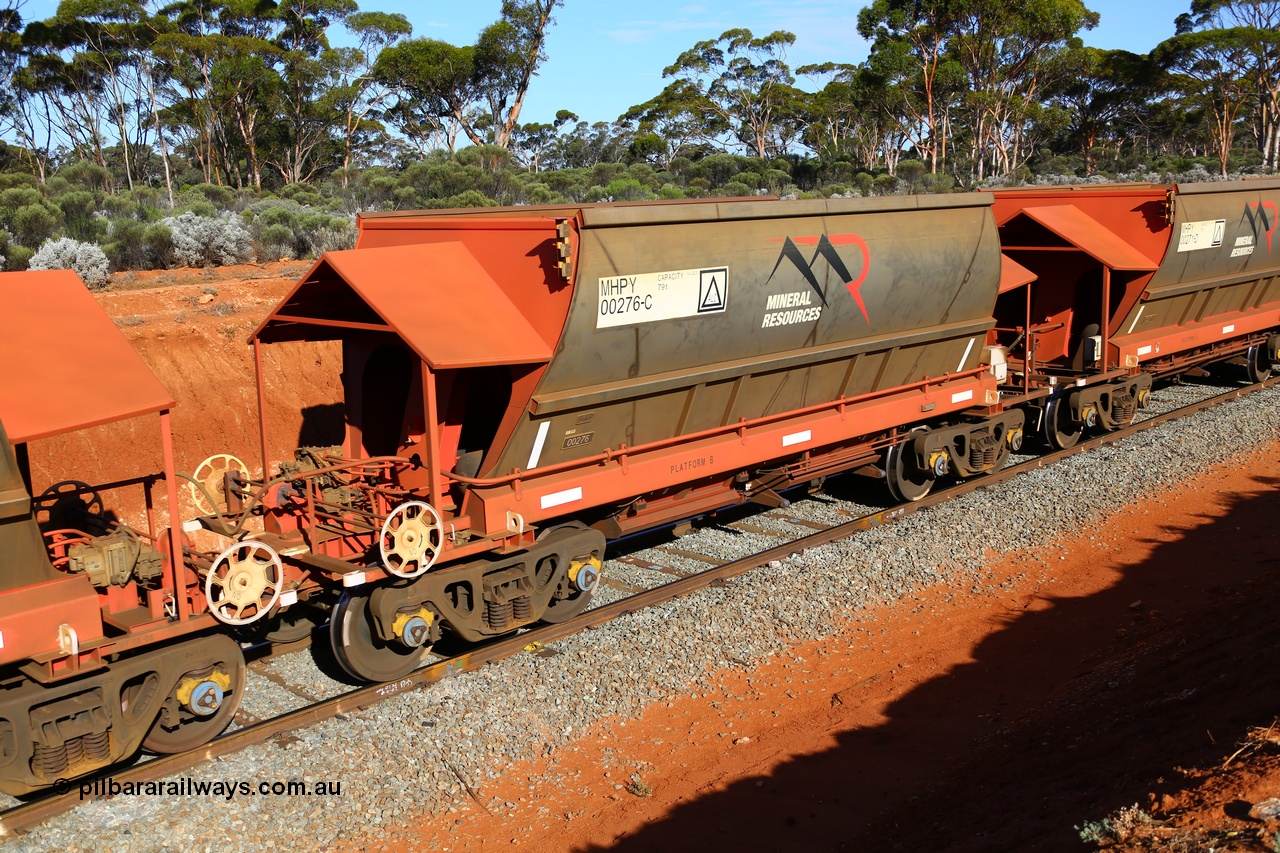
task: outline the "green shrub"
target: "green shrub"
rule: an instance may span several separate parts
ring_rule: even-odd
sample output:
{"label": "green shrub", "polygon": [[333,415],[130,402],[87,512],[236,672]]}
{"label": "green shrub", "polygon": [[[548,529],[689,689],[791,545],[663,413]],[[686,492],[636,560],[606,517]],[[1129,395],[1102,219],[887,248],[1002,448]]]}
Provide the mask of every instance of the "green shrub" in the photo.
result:
{"label": "green shrub", "polygon": [[82,190],[62,194],[52,200],[62,212],[64,228],[68,236],[80,241],[95,241],[101,238],[105,221],[98,218],[96,214],[98,208],[97,201],[93,193]]}
{"label": "green shrub", "polygon": [[178,212],[183,213],[189,212],[198,217],[207,218],[217,218],[218,212],[213,204],[207,201],[201,200],[179,205]]}
{"label": "green shrub", "polygon": [[295,255],[295,240],[293,231],[285,224],[269,224],[257,231],[256,241],[259,248],[259,259],[263,261],[286,259],[292,259]]}
{"label": "green shrub", "polygon": [[29,247],[39,246],[52,236],[60,223],[60,211],[43,201],[38,203],[24,205],[14,209],[10,215],[9,229],[22,244]]}
{"label": "green shrub", "polygon": [[146,225],[134,219],[123,218],[112,220],[109,241],[103,246],[103,250],[115,270],[145,269],[149,267],[149,259],[144,237]]}
{"label": "green shrub", "polygon": [[175,264],[175,249],[173,236],[170,228],[162,223],[156,223],[146,227],[143,237],[147,253],[156,268],[169,268]]}
{"label": "green shrub", "polygon": [[16,244],[11,244],[6,254],[7,258],[5,268],[10,271],[20,271],[28,269],[29,262],[35,251],[34,249],[14,243]]}
{"label": "green shrub", "polygon": [[0,173],[0,191],[16,187],[29,187],[34,189],[37,185],[37,181],[33,175],[23,172],[17,173],[7,172],[5,173]]}
{"label": "green shrub", "polygon": [[632,177],[614,179],[604,189],[604,195],[608,201],[628,201],[653,199],[657,196],[649,187]]}
{"label": "green shrub", "polygon": [[[114,183],[110,172],[107,168],[88,161],[80,161],[60,168],[56,174],[55,178],[67,181],[69,184],[103,193],[109,193],[113,189]],[[53,180],[49,186],[53,187]]]}
{"label": "green shrub", "polygon": [[496,206],[496,202],[477,190],[471,189],[450,197],[446,201],[443,207],[454,208],[464,208]]}

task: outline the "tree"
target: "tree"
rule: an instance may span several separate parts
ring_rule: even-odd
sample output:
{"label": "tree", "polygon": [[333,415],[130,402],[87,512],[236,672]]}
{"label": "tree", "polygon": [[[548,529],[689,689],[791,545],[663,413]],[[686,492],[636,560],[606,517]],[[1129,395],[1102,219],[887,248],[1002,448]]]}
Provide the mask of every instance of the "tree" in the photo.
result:
{"label": "tree", "polygon": [[684,156],[692,145],[699,142],[711,143],[729,130],[729,126],[719,115],[707,112],[702,91],[690,81],[682,79],[671,83],[655,98],[631,108],[618,119],[620,124],[635,125],[638,135],[658,135],[665,142],[664,151],[658,153],[664,167],[669,169],[671,161],[680,156]]}
{"label": "tree", "polygon": [[963,106],[971,139],[971,173],[981,180],[989,163],[996,173],[1007,174],[1022,165],[1034,152],[1037,141],[1050,135],[1042,105],[1043,93],[1070,72],[1069,49],[1080,47],[1077,32],[1097,26],[1099,16],[1078,0],[962,0],[954,16],[950,49],[967,75],[971,91]]}
{"label": "tree", "polygon": [[409,40],[382,50],[373,72],[378,80],[396,91],[398,98],[389,115],[403,133],[446,137],[451,151],[458,128],[476,145],[491,144],[508,147],[518,127],[519,116],[533,77],[545,58],[545,33],[553,22],[552,13],[564,0],[504,0],[500,19],[481,31],[476,45],[461,47],[433,39]]}
{"label": "tree", "polygon": [[1234,43],[1250,57],[1248,77],[1253,86],[1252,123],[1255,143],[1263,156],[1263,165],[1272,169],[1280,167],[1280,0],[1193,0],[1190,12],[1179,16],[1175,23],[1179,34],[1189,34],[1197,30],[1220,33],[1222,38]]}
{"label": "tree", "polygon": [[545,47],[546,31],[553,22],[552,12],[563,4],[563,0],[504,0],[500,19],[480,33],[475,52],[475,69],[480,87],[487,101],[493,130],[492,143],[506,148],[514,131],[530,84],[537,69],[546,59]]}
{"label": "tree", "polygon": [[1154,96],[1159,84],[1160,72],[1147,57],[1120,50],[1108,51],[1084,46],[1071,52],[1069,59],[1073,71],[1048,91],[1050,99],[1067,113],[1067,136],[1083,155],[1086,177],[1096,172],[1094,153],[1099,143],[1115,138],[1118,147],[1127,129],[1135,125],[1140,106]]}
{"label": "tree", "polygon": [[904,147],[913,143],[919,152],[932,151],[936,155],[932,162],[939,163],[945,155],[945,146],[931,146],[932,135],[922,132],[927,126],[919,120],[919,114],[904,111],[901,91],[867,66],[859,67],[827,63],[799,68],[798,73],[814,76],[834,76],[809,101],[811,113],[804,139],[806,144],[819,156],[828,159],[852,156],[855,162],[868,169],[877,168],[882,162],[890,174],[894,174]]}
{"label": "tree", "polygon": [[442,140],[450,151],[454,150],[458,133],[465,125],[468,137],[478,144],[483,142],[467,122],[467,110],[478,97],[473,47],[457,47],[439,40],[414,39],[385,48],[378,56],[373,70],[374,78],[394,92],[397,101],[388,109],[388,117],[398,129],[422,148],[433,147]]}
{"label": "tree", "polygon": [[1255,94],[1254,57],[1254,35],[1250,28],[1239,27],[1227,29],[1189,30],[1190,22],[1184,18],[1179,21],[1179,33],[1159,45],[1153,53],[1159,63],[1174,75],[1175,82],[1188,98],[1202,102],[1208,109],[1210,135],[1219,160],[1221,176],[1226,176],[1238,119],[1252,101]]}
{"label": "tree", "polygon": [[910,120],[903,126],[916,148],[929,158],[931,172],[936,173],[946,158],[948,134],[942,126],[951,100],[966,84],[964,70],[948,48],[956,26],[954,15],[957,4],[952,0],[876,0],[872,5],[861,10],[858,21],[858,33],[873,42],[867,68],[884,80],[886,92],[898,111]]}
{"label": "tree", "polygon": [[380,51],[412,33],[412,27],[404,15],[378,12],[356,12],[346,18],[345,25],[359,40],[358,47],[338,50],[337,83],[332,93],[331,100],[344,116],[343,132],[343,158],[342,187],[347,188],[352,156],[353,141],[362,130],[368,129],[372,117],[380,111],[391,98],[390,89],[378,83],[374,70]]}
{"label": "tree", "polygon": [[317,148],[333,138],[335,127],[334,85],[344,56],[331,48],[325,32],[331,23],[341,21],[357,10],[355,0],[282,0],[273,13],[282,26],[274,41],[277,48],[279,85],[270,89],[278,96],[272,100],[276,115],[284,120],[274,127],[283,133],[271,162],[286,183],[299,183],[308,179],[319,168],[314,155]]}
{"label": "tree", "polygon": [[795,43],[795,34],[779,30],[761,38],[755,38],[749,29],[726,30],[718,39],[699,42],[681,54],[663,73],[664,78],[674,78],[689,88],[676,91],[681,99],[696,91],[699,105],[725,127],[736,142],[757,157],[776,157],[786,153],[787,121],[794,118],[793,106],[798,93],[792,86],[794,79],[785,59],[786,48]]}

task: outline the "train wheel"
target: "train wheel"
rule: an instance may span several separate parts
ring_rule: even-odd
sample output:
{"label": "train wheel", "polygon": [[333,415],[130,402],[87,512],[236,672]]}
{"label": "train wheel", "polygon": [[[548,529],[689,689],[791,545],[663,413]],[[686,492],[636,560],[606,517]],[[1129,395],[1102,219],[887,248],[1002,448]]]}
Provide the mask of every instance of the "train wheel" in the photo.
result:
{"label": "train wheel", "polygon": [[143,741],[143,749],[156,754],[180,753],[201,746],[220,734],[231,722],[238,710],[245,687],[245,662],[239,646],[227,637],[210,638],[210,645],[221,645],[218,654],[221,659],[206,667],[186,673],[174,687],[163,711]]}
{"label": "train wheel", "polygon": [[422,663],[431,646],[413,647],[397,641],[387,641],[377,634],[369,604],[369,597],[366,593],[347,591],[339,599],[330,616],[330,638],[335,657],[344,671],[356,678],[371,682],[383,682],[396,680],[410,673]]}
{"label": "train wheel", "polygon": [[577,616],[587,608],[599,581],[602,564],[599,558],[595,556],[572,561],[557,591],[548,604],[541,618],[545,622],[556,624],[564,622]]}
{"label": "train wheel", "polygon": [[1067,449],[1074,446],[1080,439],[1084,429],[1084,425],[1074,422],[1067,397],[1057,397],[1049,402],[1044,413],[1043,436],[1047,444],[1054,450]]}
{"label": "train wheel", "polygon": [[885,451],[884,462],[884,471],[886,484],[891,495],[898,501],[911,502],[923,499],[931,491],[934,481],[928,472],[919,469],[915,464],[910,447],[916,435],[928,431],[922,427],[912,431],[911,436],[907,441],[896,444]]}
{"label": "train wheel", "polygon": [[1248,379],[1251,383],[1259,383],[1269,378],[1272,372],[1272,365],[1265,345],[1255,345],[1248,349],[1246,360],[1246,368]]}

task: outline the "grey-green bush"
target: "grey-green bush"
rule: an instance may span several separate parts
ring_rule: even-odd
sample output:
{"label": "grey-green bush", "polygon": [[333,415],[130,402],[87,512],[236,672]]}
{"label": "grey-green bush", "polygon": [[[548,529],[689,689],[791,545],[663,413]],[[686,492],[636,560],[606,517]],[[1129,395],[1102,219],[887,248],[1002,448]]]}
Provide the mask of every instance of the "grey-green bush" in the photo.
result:
{"label": "grey-green bush", "polygon": [[165,218],[161,223],[169,230],[172,240],[174,261],[183,266],[200,266],[241,263],[247,261],[252,255],[251,237],[238,216],[227,213],[217,218],[201,216],[189,211],[178,216]]}
{"label": "grey-green bush", "polygon": [[78,241],[72,238],[65,237],[47,240],[32,256],[28,264],[29,269],[38,270],[72,269],[90,289],[99,289],[107,285],[109,278],[109,262],[104,252],[95,244]]}

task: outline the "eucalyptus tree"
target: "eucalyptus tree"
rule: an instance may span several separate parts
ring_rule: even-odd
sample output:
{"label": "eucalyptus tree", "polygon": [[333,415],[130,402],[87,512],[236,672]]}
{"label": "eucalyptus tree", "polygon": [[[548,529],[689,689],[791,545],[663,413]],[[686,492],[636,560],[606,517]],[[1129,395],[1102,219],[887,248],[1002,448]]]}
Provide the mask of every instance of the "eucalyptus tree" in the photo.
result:
{"label": "eucalyptus tree", "polygon": [[648,148],[667,170],[675,158],[687,155],[690,149],[699,143],[710,144],[723,137],[729,130],[729,123],[719,114],[706,110],[703,92],[699,86],[687,79],[678,79],[667,86],[657,96],[641,104],[633,106],[618,119],[617,123],[635,127],[638,136],[656,135],[664,142],[660,150],[649,143]]}
{"label": "eucalyptus tree", "polygon": [[33,21],[24,28],[22,38],[26,59],[25,67],[14,83],[29,101],[38,101],[55,139],[60,136],[69,153],[79,159],[87,159],[104,166],[103,150],[107,144],[103,124],[109,120],[106,85],[95,60],[89,53],[75,50],[74,35],[66,22],[52,18],[42,21]]}
{"label": "eucalyptus tree", "polygon": [[327,28],[358,10],[355,0],[280,0],[270,15],[279,25],[272,40],[277,49],[274,72],[278,79],[270,89],[272,111],[279,121],[272,123],[269,161],[285,183],[300,183],[309,179],[320,167],[317,150],[334,139],[336,104],[334,89],[339,80],[344,56],[329,45]]}
{"label": "eucalyptus tree", "polygon": [[1097,167],[1095,153],[1099,145],[1115,144],[1117,151],[1141,129],[1139,118],[1144,104],[1155,98],[1162,84],[1162,72],[1148,57],[1121,50],[1105,50],[1089,47],[1082,47],[1069,52],[1070,72],[1048,90],[1049,99],[1064,110],[1066,115],[1065,136],[1083,156],[1086,176],[1094,175]]}
{"label": "eucalyptus tree", "polygon": [[200,165],[204,182],[262,186],[266,117],[270,115],[268,100],[280,80],[273,70],[280,48],[271,41],[274,25],[269,10],[254,0],[178,0],[159,10],[170,25],[155,38],[154,53],[164,70],[164,96],[169,105],[163,115],[165,128],[178,136],[189,157]]}
{"label": "eucalyptus tree", "polygon": [[696,94],[701,111],[725,128],[733,141],[754,156],[764,158],[786,154],[788,140],[796,135],[800,113],[795,107],[800,93],[793,87],[794,77],[785,59],[786,49],[795,43],[795,34],[779,30],[757,39],[748,28],[726,30],[718,39],[702,41],[680,54],[673,64],[664,69],[663,76],[688,87],[685,91]]}
{"label": "eucalyptus tree", "polygon": [[389,104],[392,92],[376,78],[374,69],[381,50],[410,35],[413,28],[404,15],[379,12],[356,12],[347,16],[344,25],[358,40],[357,47],[337,49],[337,79],[330,98],[337,111],[343,115],[342,138],[343,142],[342,185],[346,188],[352,162],[353,142],[362,132],[374,129],[373,122]]}
{"label": "eucalyptus tree", "polygon": [[379,81],[395,90],[398,99],[387,114],[400,131],[418,138],[445,138],[451,151],[459,130],[475,145],[492,144],[507,148],[519,126],[519,117],[533,77],[546,58],[545,43],[548,29],[554,23],[553,12],[563,4],[563,0],[504,0],[499,19],[480,32],[475,45],[458,46],[434,39],[412,39],[383,49],[375,64],[374,75]]}
{"label": "eucalyptus tree", "polygon": [[40,184],[45,183],[55,145],[54,94],[51,85],[46,86],[44,76],[30,68],[31,52],[24,44],[25,21],[21,13],[22,0],[10,0],[0,7],[0,122],[0,129],[11,133],[18,143],[18,149]]}
{"label": "eucalyptus tree", "polygon": [[1209,135],[1220,165],[1220,174],[1228,175],[1230,157],[1239,121],[1247,115],[1255,103],[1259,92],[1258,73],[1258,54],[1260,34],[1255,27],[1244,26],[1196,28],[1222,20],[1207,16],[1183,15],[1177,19],[1177,33],[1156,48],[1152,56],[1172,74],[1176,86],[1189,102],[1200,102],[1206,109]]}
{"label": "eucalyptus tree", "polygon": [[[1241,71],[1253,88],[1253,103],[1247,107],[1256,146],[1263,156],[1263,165],[1272,169],[1280,167],[1280,0],[1193,0],[1189,11],[1176,19],[1177,33],[1174,42],[1181,38],[1181,51],[1194,50],[1199,53],[1203,62],[1212,63],[1214,54],[1234,70]],[[1197,80],[1210,73],[1208,65],[1188,75]],[[1180,51],[1176,44],[1161,54],[1172,60]],[[1242,52],[1248,59],[1242,66],[1236,59]]]}
{"label": "eucalyptus tree", "polygon": [[904,111],[901,88],[888,82],[866,64],[862,66],[825,63],[800,67],[796,73],[817,78],[830,77],[829,81],[808,100],[810,115],[804,138],[805,144],[824,160],[851,156],[858,165],[868,169],[883,166],[893,175],[905,147],[914,146],[920,151],[935,153],[934,163],[945,154],[945,145],[932,146],[933,134],[920,132],[926,127],[917,114]]}
{"label": "eucalyptus tree", "polygon": [[[157,119],[156,76],[158,70],[152,51],[154,40],[165,24],[143,0],[61,0],[54,17],[42,23],[44,49],[60,50],[72,67],[80,65],[99,79],[102,106],[117,137],[125,183],[132,189],[145,166],[136,161],[150,154],[152,138],[163,144]],[[166,179],[169,178],[167,151],[164,160]]]}
{"label": "eucalyptus tree", "polygon": [[950,48],[957,29],[957,18],[964,4],[955,0],[875,0],[858,14],[858,33],[873,42],[866,68],[881,79],[889,108],[906,119],[901,125],[916,149],[928,159],[931,172],[936,173],[946,160],[949,136],[947,125],[955,98],[968,87],[965,71]]}
{"label": "eucalyptus tree", "polygon": [[387,111],[387,119],[422,152],[439,147],[455,150],[458,134],[467,126],[467,137],[478,144],[483,141],[468,123],[468,110],[477,99],[479,86],[474,71],[474,46],[458,47],[443,41],[428,39],[413,39],[390,46],[380,52],[373,67],[374,78],[391,91],[394,98]]}
{"label": "eucalyptus tree", "polygon": [[1053,135],[1052,116],[1044,107],[1045,92],[1071,73],[1069,50],[1080,47],[1078,32],[1096,27],[1100,16],[1087,8],[1081,0],[958,0],[952,22],[949,50],[966,73],[970,89],[964,105],[964,119],[971,135],[971,172],[978,180],[986,176],[988,163],[996,173],[1007,174],[1022,165],[1033,154],[1038,143]]}

